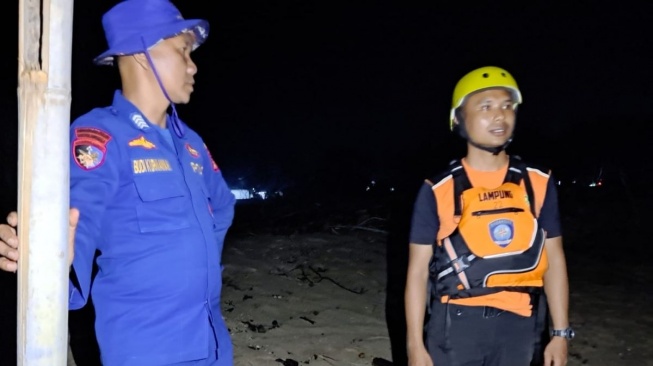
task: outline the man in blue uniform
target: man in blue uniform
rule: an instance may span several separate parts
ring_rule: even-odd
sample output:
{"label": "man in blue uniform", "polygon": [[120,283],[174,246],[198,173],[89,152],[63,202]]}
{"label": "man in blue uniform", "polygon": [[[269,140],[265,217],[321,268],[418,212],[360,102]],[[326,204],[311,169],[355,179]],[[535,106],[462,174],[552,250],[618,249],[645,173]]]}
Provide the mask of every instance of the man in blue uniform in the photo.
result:
{"label": "man in blue uniform", "polygon": [[[83,308],[92,292],[96,316],[96,332],[103,365],[201,365],[224,366],[233,364],[233,352],[229,334],[221,314],[221,254],[226,233],[232,222],[235,199],[203,140],[177,116],[175,104],[189,103],[197,68],[189,55],[208,37],[209,25],[204,19],[185,20],[173,4],[166,0],[126,0],[113,7],[102,18],[109,49],[94,60],[99,65],[118,64],[123,87],[115,92],[112,105],[94,109],[75,120],[71,126],[71,206],[79,211],[79,217],[75,233],[70,290],[70,309]],[[15,270],[17,239],[6,234],[8,226],[4,225],[0,253],[2,270]],[[92,269],[97,250],[98,274],[92,279]],[[12,213],[9,224],[16,224]]]}

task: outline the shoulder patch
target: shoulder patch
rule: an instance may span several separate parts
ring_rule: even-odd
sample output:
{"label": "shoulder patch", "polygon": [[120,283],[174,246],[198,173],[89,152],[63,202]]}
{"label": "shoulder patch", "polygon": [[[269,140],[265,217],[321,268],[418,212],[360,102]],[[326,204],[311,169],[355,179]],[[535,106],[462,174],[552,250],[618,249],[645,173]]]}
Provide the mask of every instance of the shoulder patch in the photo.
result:
{"label": "shoulder patch", "polygon": [[98,128],[84,127],[74,128],[75,136],[72,143],[72,154],[77,165],[84,170],[92,170],[102,165],[105,159],[106,151],[106,145],[112,137],[109,133]]}
{"label": "shoulder patch", "polygon": [[208,148],[206,144],[204,144],[204,147],[207,153],[212,165],[212,169],[217,172],[219,171],[219,167],[218,166],[214,160],[209,149]]}

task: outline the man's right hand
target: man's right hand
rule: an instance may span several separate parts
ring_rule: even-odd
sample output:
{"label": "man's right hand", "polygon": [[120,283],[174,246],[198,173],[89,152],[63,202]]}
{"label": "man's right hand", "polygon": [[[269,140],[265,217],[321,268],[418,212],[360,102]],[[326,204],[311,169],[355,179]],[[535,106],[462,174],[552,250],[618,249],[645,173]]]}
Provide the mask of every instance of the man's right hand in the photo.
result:
{"label": "man's right hand", "polygon": [[17,268],[18,254],[18,239],[16,231],[16,227],[18,222],[18,217],[17,212],[11,212],[7,218],[7,224],[0,224],[0,269],[9,272],[16,272]]}
{"label": "man's right hand", "polygon": [[[17,272],[18,248],[19,243],[16,228],[18,224],[18,217],[17,212],[11,212],[7,218],[7,224],[0,224],[0,270],[8,272]],[[71,208],[69,214],[69,239],[68,248],[69,252],[68,265],[71,265],[74,258],[74,243],[75,233],[79,218],[79,211],[75,208]]]}

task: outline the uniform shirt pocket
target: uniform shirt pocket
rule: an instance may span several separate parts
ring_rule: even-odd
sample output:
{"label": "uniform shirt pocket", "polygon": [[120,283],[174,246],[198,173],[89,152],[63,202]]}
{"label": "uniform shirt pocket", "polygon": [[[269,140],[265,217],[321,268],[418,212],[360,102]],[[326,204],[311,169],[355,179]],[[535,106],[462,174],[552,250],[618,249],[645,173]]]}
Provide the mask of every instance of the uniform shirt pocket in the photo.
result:
{"label": "uniform shirt pocket", "polygon": [[190,200],[183,186],[175,182],[174,177],[169,176],[163,177],[156,174],[138,176],[134,178],[134,183],[140,200],[136,205],[136,213],[140,231],[144,233],[149,232],[168,231],[186,228],[190,226],[189,213],[193,211],[188,207]]}

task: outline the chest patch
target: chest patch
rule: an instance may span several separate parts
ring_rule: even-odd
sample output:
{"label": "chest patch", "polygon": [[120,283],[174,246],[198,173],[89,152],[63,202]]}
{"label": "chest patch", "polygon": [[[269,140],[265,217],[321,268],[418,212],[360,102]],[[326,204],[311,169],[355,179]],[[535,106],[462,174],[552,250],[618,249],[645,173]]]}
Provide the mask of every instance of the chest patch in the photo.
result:
{"label": "chest patch", "polygon": [[185,146],[186,149],[193,158],[198,158],[200,157],[199,152],[195,149],[188,143],[186,143]]}
{"label": "chest patch", "polygon": [[152,149],[157,148],[155,144],[149,141],[143,136],[141,134],[141,136],[137,138],[130,141],[129,141],[128,145],[131,147],[141,147],[145,149]]}

